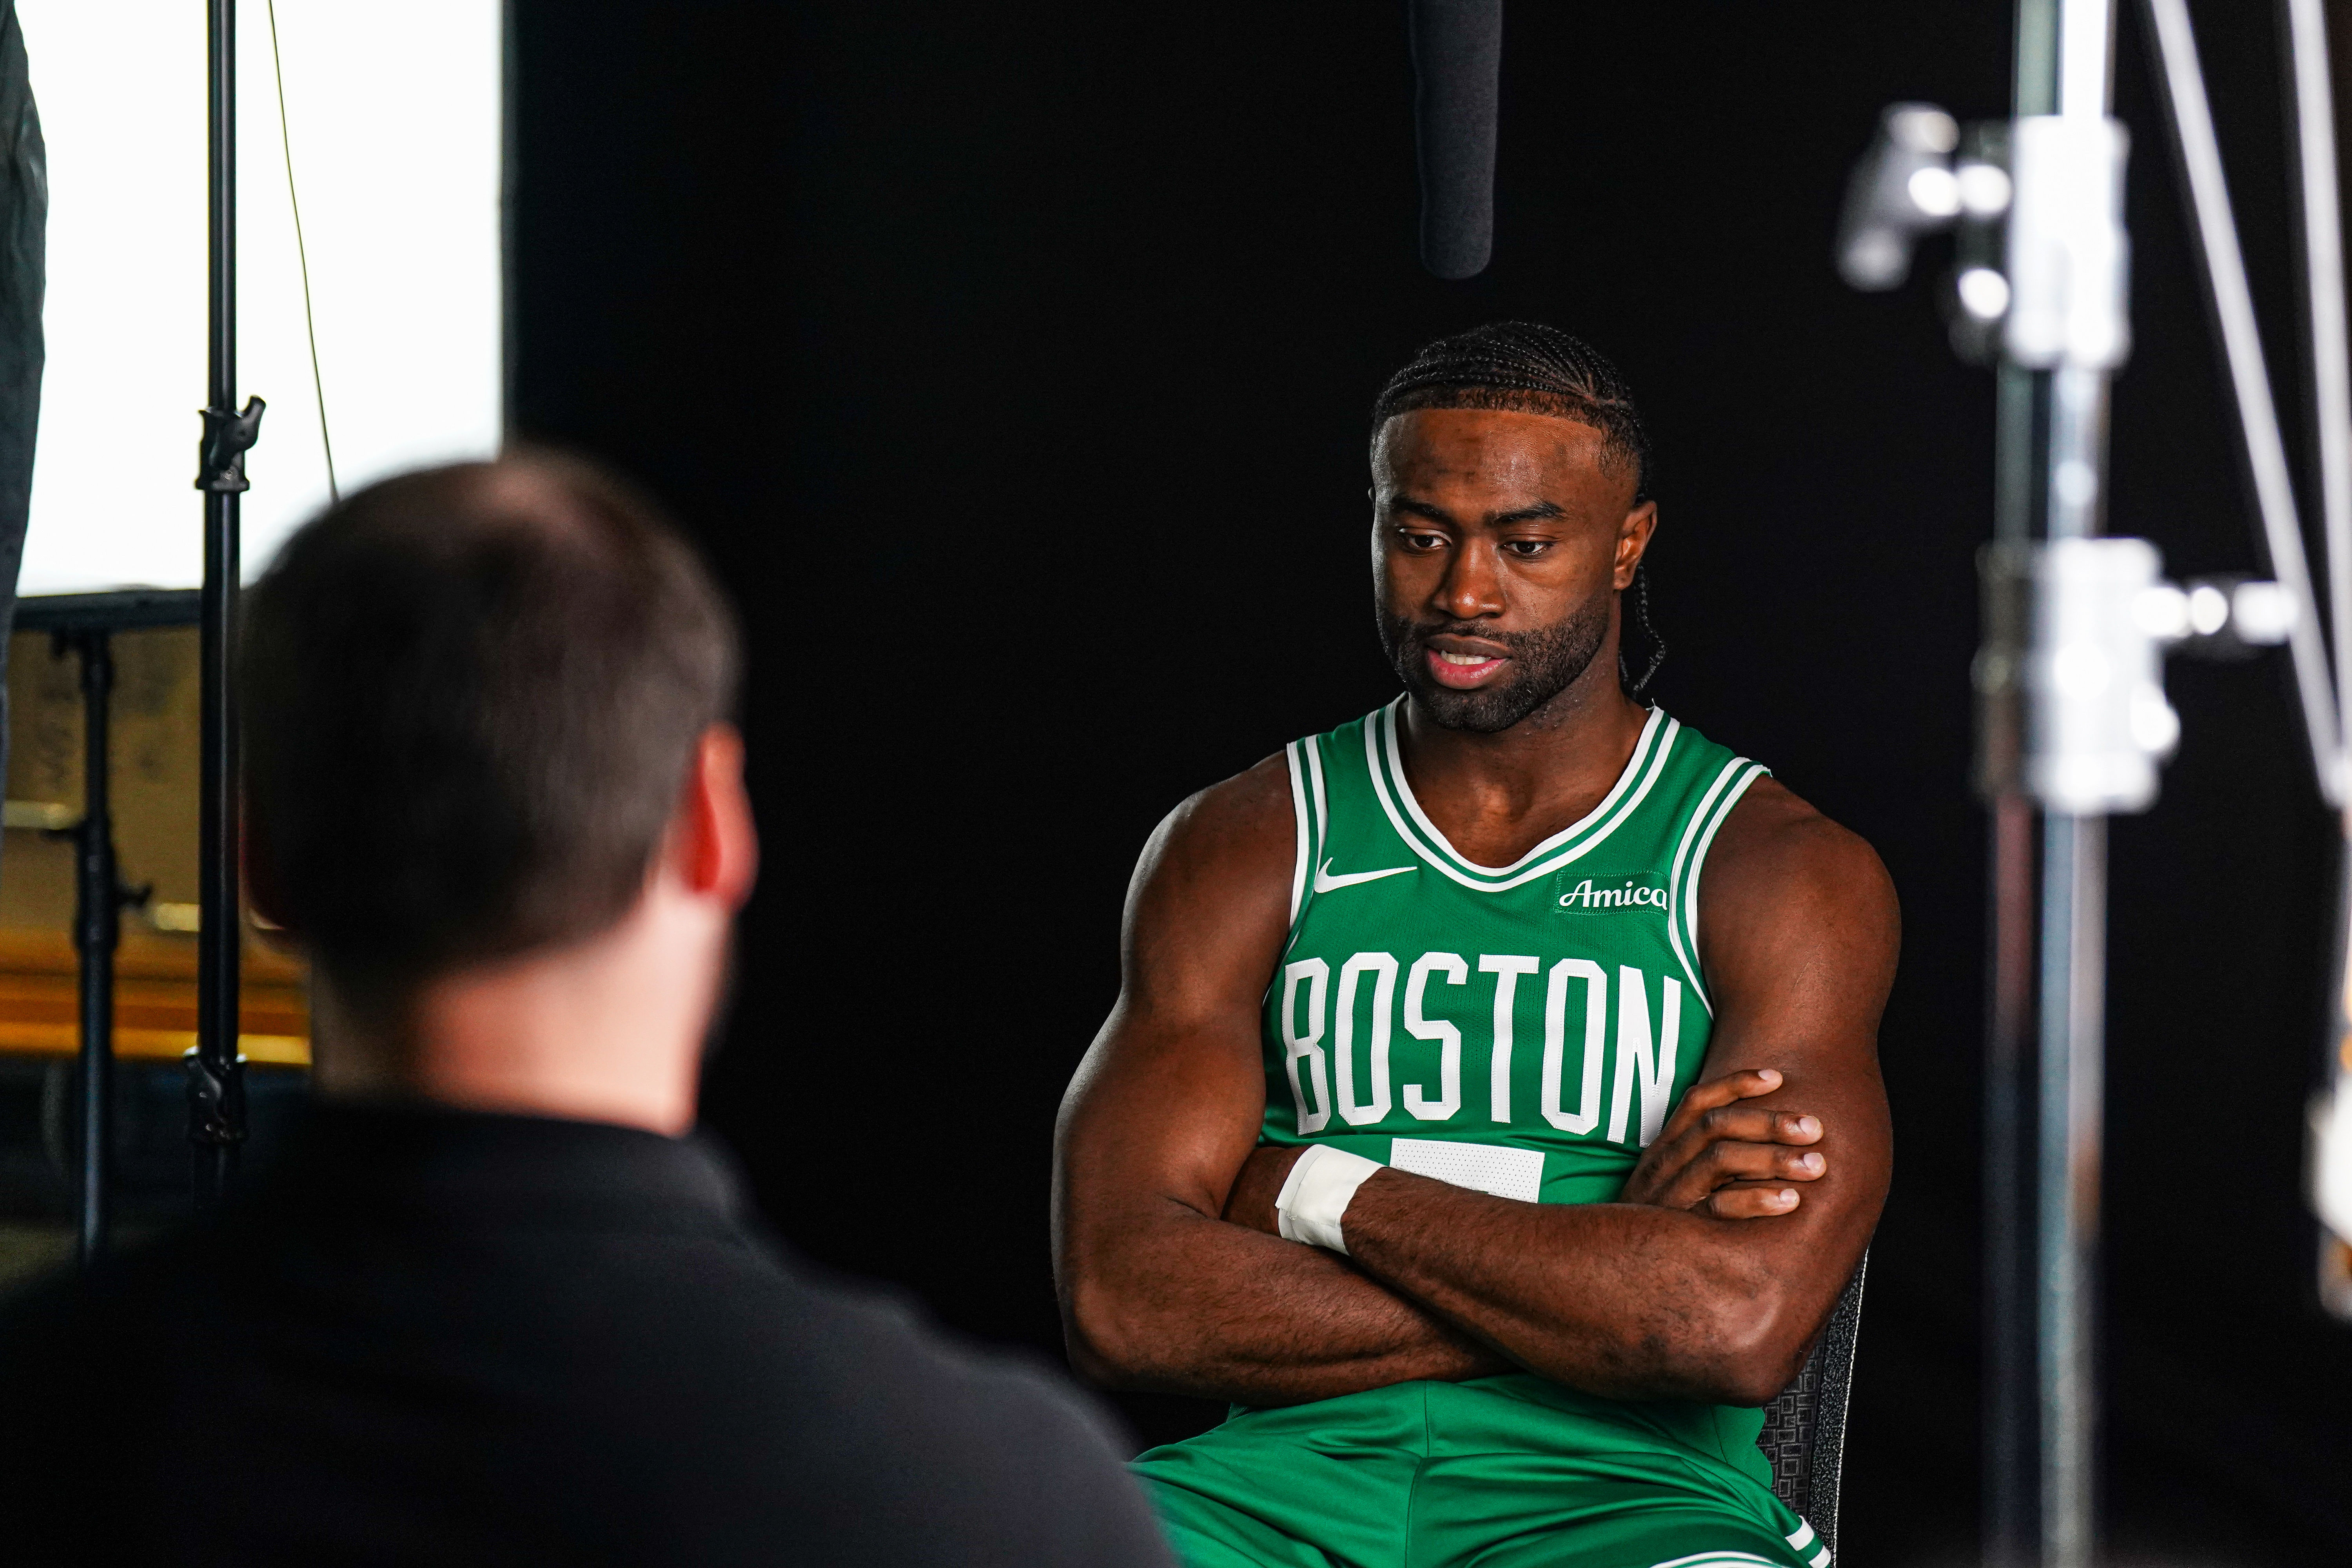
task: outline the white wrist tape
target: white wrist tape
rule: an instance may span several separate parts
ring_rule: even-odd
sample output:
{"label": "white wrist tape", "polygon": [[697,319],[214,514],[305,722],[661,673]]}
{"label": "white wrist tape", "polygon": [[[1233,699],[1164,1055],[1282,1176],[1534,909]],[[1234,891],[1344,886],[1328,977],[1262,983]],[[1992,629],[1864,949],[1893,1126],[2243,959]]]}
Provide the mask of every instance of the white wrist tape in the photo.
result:
{"label": "white wrist tape", "polygon": [[1348,1250],[1342,1233],[1342,1218],[1358,1188],[1372,1174],[1384,1168],[1380,1163],[1329,1146],[1311,1145],[1293,1165],[1276,1202],[1280,1237],[1346,1254]]}

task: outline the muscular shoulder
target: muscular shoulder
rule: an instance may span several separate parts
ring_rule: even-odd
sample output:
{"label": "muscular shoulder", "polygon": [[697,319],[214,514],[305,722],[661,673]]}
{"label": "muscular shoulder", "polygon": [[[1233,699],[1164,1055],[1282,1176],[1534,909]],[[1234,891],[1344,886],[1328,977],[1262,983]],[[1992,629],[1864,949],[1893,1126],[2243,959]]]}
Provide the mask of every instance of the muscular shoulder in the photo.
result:
{"label": "muscular shoulder", "polygon": [[1263,851],[1269,846],[1279,847],[1286,858],[1292,846],[1293,807],[1288,766],[1284,753],[1276,752],[1238,773],[1197,792],[1176,807],[1167,821],[1185,833],[1188,842],[1202,847],[1220,847]]}
{"label": "muscular shoulder", "polygon": [[1832,821],[1774,779],[1759,778],[1726,820],[1706,859],[1701,887],[1701,945],[1711,966],[1761,946],[1779,949],[1784,939],[1829,938],[1850,952],[1882,951],[1889,964],[1899,939],[1899,908],[1892,881],[1873,847],[1859,836]]}
{"label": "muscular shoulder", "polygon": [[1292,795],[1286,758],[1278,752],[1239,773],[1198,792],[1176,806],[1157,828],[1146,847],[1136,874],[1139,889],[1150,881],[1205,879],[1230,891],[1269,886],[1286,889],[1296,852]]}
{"label": "muscular shoulder", "polygon": [[1130,1000],[1171,993],[1206,997],[1260,989],[1288,924],[1296,837],[1286,763],[1277,754],[1185,800],[1162,821],[1142,851],[1129,894],[1124,950]]}

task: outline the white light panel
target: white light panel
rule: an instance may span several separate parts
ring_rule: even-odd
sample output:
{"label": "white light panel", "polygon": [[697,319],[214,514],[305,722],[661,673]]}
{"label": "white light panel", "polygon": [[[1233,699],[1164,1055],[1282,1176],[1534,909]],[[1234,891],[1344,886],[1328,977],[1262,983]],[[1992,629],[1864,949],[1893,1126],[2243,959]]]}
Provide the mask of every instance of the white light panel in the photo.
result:
{"label": "white light panel", "polygon": [[[201,500],[193,484],[205,385],[205,6],[197,0],[16,0],[50,161],[46,374],[21,594],[90,592],[133,585],[191,587],[201,582]],[[344,492],[405,467],[494,452],[501,428],[500,178],[501,52],[499,0],[405,0],[394,6],[332,0],[276,0],[286,97],[337,476]],[[238,5],[239,401],[257,393],[268,403],[243,507],[244,568],[248,578],[265,566],[287,534],[327,501],[327,474],[307,342],[265,0]]]}

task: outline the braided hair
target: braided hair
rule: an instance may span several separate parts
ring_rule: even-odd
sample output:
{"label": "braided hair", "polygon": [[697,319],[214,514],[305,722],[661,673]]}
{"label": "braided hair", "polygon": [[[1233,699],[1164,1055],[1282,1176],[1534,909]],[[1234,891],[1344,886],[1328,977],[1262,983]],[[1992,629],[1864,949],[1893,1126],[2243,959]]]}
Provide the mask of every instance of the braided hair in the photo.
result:
{"label": "braided hair", "polygon": [[[1543,415],[1582,422],[1601,435],[1603,468],[1633,473],[1635,505],[1651,499],[1653,458],[1649,440],[1623,376],[1606,358],[1578,338],[1540,323],[1500,321],[1431,342],[1390,378],[1371,407],[1371,433],[1375,441],[1389,418],[1414,410],[1431,408],[1499,409]],[[1644,667],[1637,679],[1621,643],[1620,679],[1629,695],[1639,699],[1665,657],[1667,647],[1652,625],[1646,560],[1637,570],[1630,590],[1632,616],[1649,647]]]}

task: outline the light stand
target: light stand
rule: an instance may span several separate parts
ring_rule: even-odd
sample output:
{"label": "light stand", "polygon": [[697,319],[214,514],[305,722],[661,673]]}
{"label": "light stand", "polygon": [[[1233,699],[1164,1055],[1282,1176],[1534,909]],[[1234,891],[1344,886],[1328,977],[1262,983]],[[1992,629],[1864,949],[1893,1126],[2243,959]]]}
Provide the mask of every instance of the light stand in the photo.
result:
{"label": "light stand", "polygon": [[[1855,175],[1839,237],[1840,268],[1857,288],[1889,289],[1903,281],[1917,235],[1950,226],[1960,230],[1951,308],[1955,345],[1968,357],[1998,360],[1997,537],[1982,556],[1986,637],[1974,671],[1981,705],[1977,779],[1991,811],[1988,1109],[1988,1546],[1994,1563],[2087,1568],[2095,1551],[2094,1476],[2098,1406],[2094,1348],[2103,1127],[2106,816],[2147,809],[2179,727],[2160,687],[2165,648],[2228,656],[2286,641],[2322,795],[2342,805],[2342,732],[2278,428],[2183,0],[2146,0],[2238,404],[2275,584],[2211,578],[2179,588],[2161,581],[2158,553],[2146,541],[2103,538],[2109,378],[2128,352],[2121,196],[2126,134],[2107,114],[2114,49],[2113,0],[2019,0],[2014,121],[1961,133],[1939,109],[1898,104]],[[2316,0],[2290,0],[2306,231],[2332,237],[2307,246],[2319,402],[2329,540],[2339,573],[2352,572],[2352,431],[2325,46]]]}
{"label": "light stand", "polygon": [[[2039,791],[2049,809],[2042,821],[2040,972],[2032,1182],[2003,1181],[2009,1209],[1991,1217],[2011,1289],[2029,1258],[2034,1282],[2035,1409],[2003,1411],[2014,1428],[1993,1438],[2000,1456],[1993,1473],[2009,1495],[1992,1499],[1996,1560],[2021,1561],[2038,1532],[2041,1560],[2053,1568],[2077,1568],[2091,1558],[2096,1394],[2093,1360],[2103,1121],[2105,816],[2110,792],[2095,786]],[[2028,410],[2000,424],[2001,436],[2028,448],[1995,458],[2030,468],[2038,454],[2046,481],[2028,491],[1990,560],[2018,563],[2024,540],[2087,541],[2104,531],[2109,377],[2128,346],[2122,317],[2122,137],[2108,118],[2114,20],[2108,0],[2067,0],[2059,9],[2029,2],[2020,7],[2020,32],[2038,30],[2032,51],[2021,37],[2015,93],[2013,194],[2036,134],[2065,168],[2042,188],[2092,202],[2088,255],[2068,269],[2067,285],[2093,284],[2088,297],[2054,301],[2056,364],[2041,343],[2009,343],[2009,360],[2030,376],[2011,393],[2031,399]],[[2031,880],[2031,833],[1996,836],[1995,888],[2013,891]],[[2013,1301],[2000,1315],[2010,1339],[1994,1346],[1993,1364],[2023,1387],[2025,1312]],[[1994,898],[1994,952],[2032,951],[2031,931],[2006,929],[2029,912],[2020,900]],[[1986,777],[1999,811],[2016,811],[2022,777]],[[2029,988],[1995,1011],[2006,1020],[2021,1019],[2032,1001]],[[2024,755],[2060,739],[2029,721]],[[2013,1069],[2027,1058],[2019,1040],[1994,1050]],[[2040,261],[2030,237],[2010,251],[2029,268]],[[2021,1106],[2021,1080],[2000,1086],[2010,1107]],[[2030,1448],[2021,1429],[2030,1417],[2039,1426]],[[2074,760],[2044,757],[2054,775]],[[2003,635],[2042,629],[2009,621]],[[2012,312],[2024,301],[2012,278]],[[2055,19],[2055,49],[2042,43]]]}
{"label": "light stand", "polygon": [[198,1042],[188,1061],[195,1195],[200,1207],[218,1203],[233,1175],[247,1131],[241,1057],[238,1051],[240,936],[237,739],[230,656],[240,575],[240,496],[247,489],[243,455],[256,441],[264,404],[255,397],[236,413],[235,0],[207,0],[208,95],[208,391],[196,487],[204,492],[204,574],[200,605],[200,757]]}
{"label": "light stand", "polygon": [[113,683],[112,638],[118,632],[191,624],[198,594],[180,591],[131,590],[85,595],[37,596],[19,602],[16,630],[50,633],[58,657],[73,652],[79,659],[84,725],[83,812],[79,824],[52,833],[74,844],[76,865],[73,939],[78,956],[78,990],[80,1155],[78,1177],[78,1228],[81,1263],[93,1263],[109,1247],[113,1210],[114,955],[119,945],[121,911],[144,904],[152,889],[121,886],[110,813],[110,699]]}

